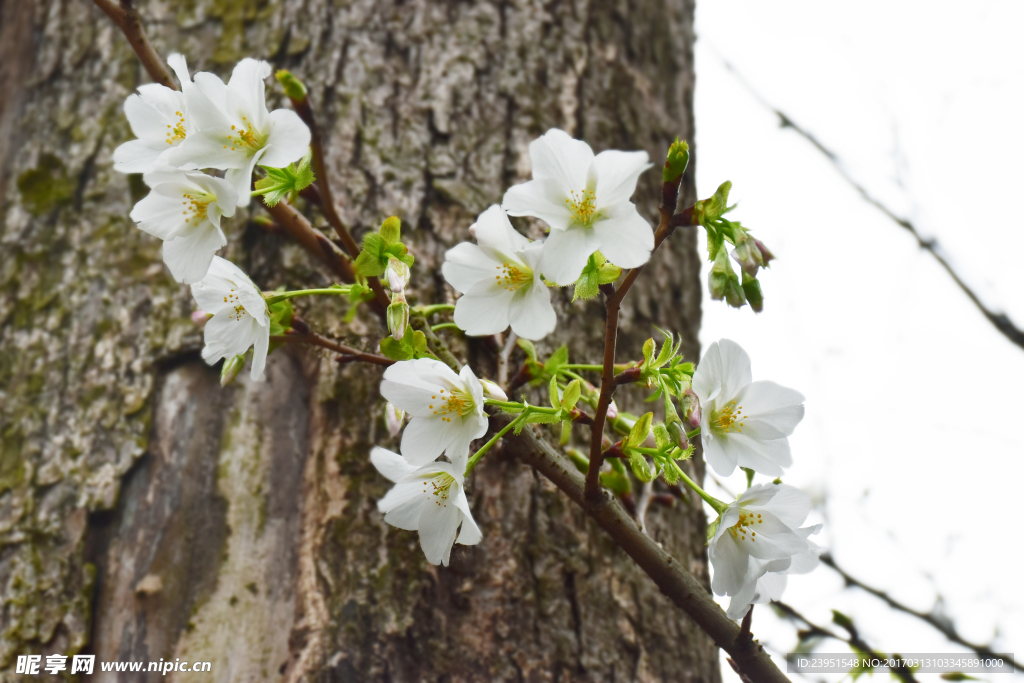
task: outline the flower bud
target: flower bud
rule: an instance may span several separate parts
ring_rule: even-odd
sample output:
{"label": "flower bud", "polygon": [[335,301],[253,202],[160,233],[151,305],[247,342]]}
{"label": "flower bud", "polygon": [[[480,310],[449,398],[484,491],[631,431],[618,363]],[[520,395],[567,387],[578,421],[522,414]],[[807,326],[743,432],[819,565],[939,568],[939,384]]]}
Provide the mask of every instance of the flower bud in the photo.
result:
{"label": "flower bud", "polygon": [[766,268],[769,266],[769,262],[775,258],[773,254],[768,249],[761,241],[754,239],[753,241],[760,253],[762,265]]}
{"label": "flower bud", "polygon": [[395,340],[400,340],[404,337],[409,321],[409,307],[405,300],[404,294],[400,291],[394,294],[392,298],[392,303],[387,310],[387,321],[389,330]]}
{"label": "flower bud", "polygon": [[191,313],[191,318],[192,322],[201,328],[202,328],[213,315],[209,314],[202,310],[198,310]]}
{"label": "flower bud", "polygon": [[696,428],[700,426],[701,422],[701,409],[698,398],[692,388],[687,387],[680,396],[680,408],[683,414],[683,418],[691,428]]}
{"label": "flower bud", "polygon": [[395,407],[392,403],[388,402],[385,408],[385,418],[387,427],[389,434],[393,437],[397,436],[401,431],[403,424],[405,412]]}
{"label": "flower bud", "polygon": [[754,240],[748,238],[740,233],[739,239],[737,239],[735,249],[732,253],[732,257],[740,266],[743,272],[752,277],[756,276],[759,267],[763,265],[761,257],[761,252],[754,243]]}
{"label": "flower bud", "polygon": [[760,313],[763,309],[763,297],[758,280],[744,272],[742,276],[742,287],[746,298],[751,307],[756,313]]}
{"label": "flower bud", "polygon": [[613,398],[609,404],[606,415],[608,420],[613,420],[617,418],[619,412],[617,405]]}
{"label": "flower bud", "polygon": [[385,273],[388,284],[392,292],[402,292],[408,284],[410,279],[411,273],[409,267],[404,263],[398,259],[392,256],[389,260]]}
{"label": "flower bud", "polygon": [[709,274],[709,288],[712,299],[717,300],[726,299],[729,305],[737,308],[741,307],[745,299],[744,293],[732,268],[726,248],[721,247]]}
{"label": "flower bud", "polygon": [[668,424],[667,429],[672,442],[679,448],[684,451],[689,447],[689,444],[686,432],[681,422],[676,421]]}
{"label": "flower bud", "polygon": [[307,90],[302,81],[286,70],[283,69],[276,72],[275,77],[282,85],[286,95],[292,100],[301,101],[307,98]]}
{"label": "flower bud", "polygon": [[687,166],[689,158],[689,148],[686,141],[681,141],[677,138],[675,142],[670,146],[663,170],[663,182],[674,182],[683,174]]}
{"label": "flower bud", "polygon": [[235,378],[244,367],[245,363],[245,359],[244,355],[238,355],[225,360],[222,366],[220,382],[221,386],[225,387],[232,383]]}
{"label": "flower bud", "polygon": [[503,401],[507,401],[508,397],[498,384],[486,379],[480,379],[483,390],[484,396],[493,399]]}

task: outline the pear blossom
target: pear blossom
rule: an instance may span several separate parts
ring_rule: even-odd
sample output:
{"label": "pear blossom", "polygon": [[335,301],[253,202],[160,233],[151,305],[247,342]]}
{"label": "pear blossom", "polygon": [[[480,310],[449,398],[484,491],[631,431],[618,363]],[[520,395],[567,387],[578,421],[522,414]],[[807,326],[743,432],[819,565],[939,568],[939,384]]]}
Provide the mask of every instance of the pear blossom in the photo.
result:
{"label": "pear blossom", "polygon": [[779,476],[792,461],[788,438],[804,415],[803,396],[798,392],[769,381],[752,382],[750,358],[736,342],[724,339],[710,345],[693,375],[692,388],[699,400],[701,437],[706,460],[720,476],[729,476],[738,465],[769,476]]}
{"label": "pear blossom", "polygon": [[203,72],[195,73],[194,86],[185,91],[185,102],[197,132],[187,135],[183,143],[172,152],[171,163],[186,168],[207,168],[226,169],[225,179],[232,184],[238,194],[238,206],[247,206],[250,200],[250,182],[256,164],[279,169],[307,154],[311,132],[294,111],[282,109],[269,112],[265,102],[265,80],[272,70],[267,62],[246,58],[237,63],[227,84],[214,74]]}
{"label": "pear blossom", "polygon": [[378,508],[384,515],[384,521],[401,529],[419,532],[420,544],[428,562],[448,566],[453,544],[474,545],[480,542],[482,534],[472,515],[464,489],[464,475],[455,464],[439,461],[420,467],[413,466],[403,456],[376,446],[371,452],[371,461],[379,472],[396,485],[378,502]]}
{"label": "pear blossom", "polygon": [[456,374],[445,364],[433,359],[424,358],[393,363],[384,373],[380,389],[382,395],[398,409],[405,411],[412,417],[401,438],[401,454],[414,466],[427,465],[444,452],[460,472],[464,471],[468,458],[470,442],[486,434],[488,422],[483,412],[484,401],[482,385],[468,366],[464,366],[460,374]]}
{"label": "pear blossom", "polygon": [[709,542],[709,556],[714,572],[712,587],[715,594],[733,597],[727,614],[731,618],[742,618],[751,604],[778,598],[785,587],[785,573],[807,573],[817,566],[819,547],[807,538],[821,529],[819,525],[800,528],[810,510],[811,504],[809,495],[789,485],[769,483],[750,487],[720,514],[714,534]]}
{"label": "pear blossom", "polygon": [[130,215],[140,229],[164,241],[163,258],[176,281],[186,284],[198,282],[206,276],[216,251],[228,243],[220,225],[221,216],[233,216],[236,210],[237,194],[234,188],[224,180],[198,172],[188,172],[167,168],[144,174],[144,180],[151,188],[150,193],[136,204]]}
{"label": "pear blossom", "polygon": [[[123,143],[113,152],[114,170],[124,173],[145,173],[167,164],[171,154],[195,130],[192,120],[187,114],[187,106],[184,92],[173,90],[161,84],[148,84],[137,87],[138,93],[130,95],[125,101],[124,110],[136,139]],[[185,58],[179,54],[172,54],[168,59],[168,63],[176,73],[184,90],[191,84]]]}
{"label": "pear blossom", "polygon": [[539,265],[542,255],[543,243],[530,241],[515,230],[500,205],[492,205],[480,215],[471,230],[479,244],[462,243],[447,251],[442,269],[443,276],[455,290],[463,294],[456,303],[454,318],[456,325],[471,335],[487,335],[499,333],[511,325],[513,331],[522,338],[538,340],[555,329],[556,315],[551,303],[548,288],[542,279]]}
{"label": "pear blossom", "polygon": [[653,229],[630,201],[640,174],[651,167],[646,152],[605,151],[595,156],[589,144],[572,138],[562,130],[552,129],[530,144],[533,179],[510,188],[504,196],[502,207],[512,216],[533,216],[546,222],[551,230],[544,244],[540,268],[545,277],[560,285],[570,285],[579,278],[591,254],[599,250],[609,262],[622,268],[634,268],[647,262],[654,245]]}
{"label": "pear blossom", "polygon": [[219,256],[214,256],[208,273],[201,281],[192,285],[191,290],[198,307],[213,316],[204,327],[204,345],[202,356],[210,366],[221,359],[244,355],[250,346],[254,348],[250,378],[257,381],[262,379],[269,347],[270,324],[268,308],[261,292],[237,266]]}

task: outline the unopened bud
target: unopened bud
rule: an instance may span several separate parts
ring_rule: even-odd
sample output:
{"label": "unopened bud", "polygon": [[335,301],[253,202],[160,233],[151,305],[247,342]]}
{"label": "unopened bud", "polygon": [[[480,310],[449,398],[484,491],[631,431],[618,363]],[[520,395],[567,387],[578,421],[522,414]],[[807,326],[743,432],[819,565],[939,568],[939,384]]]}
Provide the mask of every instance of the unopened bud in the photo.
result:
{"label": "unopened bud", "polygon": [[209,314],[202,310],[196,310],[191,315],[191,319],[193,323],[202,328],[213,315]]}
{"label": "unopened bud", "polygon": [[222,366],[220,382],[222,387],[225,387],[232,383],[235,378],[244,367],[245,363],[245,359],[244,355],[238,355],[225,360]]}
{"label": "unopened bud", "polygon": [[689,148],[686,141],[681,141],[677,138],[675,142],[670,146],[663,170],[663,182],[674,182],[683,174],[687,166],[689,157]]}
{"label": "unopened bud", "polygon": [[680,408],[683,414],[683,418],[688,425],[692,428],[696,428],[700,426],[701,422],[701,409],[698,397],[692,389],[688,387],[683,392],[680,397]]}
{"label": "unopened bud", "polygon": [[757,247],[753,240],[742,235],[737,241],[735,249],[732,253],[732,257],[740,266],[743,272],[751,277],[756,276],[759,267],[763,265],[761,257],[761,252]]}
{"label": "unopened bud", "polygon": [[745,299],[744,294],[737,277],[732,268],[727,251],[724,246],[720,248],[709,274],[709,288],[712,299],[717,300],[725,299],[729,305],[737,308],[741,307]]}
{"label": "unopened bud", "polygon": [[742,286],[744,294],[751,307],[756,313],[760,313],[763,309],[763,297],[758,280],[744,272],[742,276]]}
{"label": "unopened bud", "polygon": [[409,267],[404,262],[394,257],[390,257],[385,273],[386,278],[392,292],[402,292],[408,284],[410,279],[411,273]]}
{"label": "unopened bud", "polygon": [[606,415],[608,420],[612,420],[616,419],[619,413],[617,405],[613,398],[609,404]]}
{"label": "unopened bud", "polygon": [[689,445],[688,439],[686,435],[686,431],[681,422],[675,421],[669,423],[667,426],[668,432],[671,439],[676,446],[685,451]]}
{"label": "unopened bud", "polygon": [[275,77],[282,85],[286,95],[292,100],[301,101],[305,99],[307,95],[307,90],[304,83],[288,71],[283,69],[276,72]]}
{"label": "unopened bud", "polygon": [[763,267],[767,268],[769,266],[769,262],[775,258],[768,248],[760,241],[756,239],[753,239],[754,244],[759,251],[761,256],[761,260]]}
{"label": "unopened bud", "polygon": [[508,397],[498,384],[486,379],[479,379],[483,388],[483,392],[485,396],[496,400],[507,401]]}
{"label": "unopened bud", "polygon": [[389,330],[395,340],[400,340],[404,337],[409,321],[409,307],[405,300],[404,295],[400,292],[396,292],[392,298],[392,303],[387,310],[387,321]]}
{"label": "unopened bud", "polygon": [[405,412],[395,407],[392,403],[388,402],[385,408],[385,418],[388,431],[393,438],[398,435],[402,429]]}

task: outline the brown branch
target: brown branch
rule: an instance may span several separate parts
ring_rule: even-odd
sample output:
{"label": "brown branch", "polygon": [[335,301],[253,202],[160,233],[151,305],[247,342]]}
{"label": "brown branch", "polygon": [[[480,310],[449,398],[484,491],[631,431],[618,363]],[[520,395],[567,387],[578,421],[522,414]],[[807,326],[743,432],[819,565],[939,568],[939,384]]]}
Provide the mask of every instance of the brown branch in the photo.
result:
{"label": "brown branch", "polygon": [[130,0],[120,0],[119,4],[111,0],[94,0],[95,4],[111,18],[121,30],[153,81],[174,90],[180,89],[172,78],[163,60],[156,52],[150,43],[142,27],[138,13]]}
{"label": "brown branch", "polygon": [[698,580],[656,543],[642,532],[637,523],[613,497],[602,491],[602,500],[594,501],[585,492],[583,475],[553,447],[528,428],[523,430],[520,438],[510,439],[506,448],[544,475],[593,518],[598,524],[644,571],[673,603],[689,615],[737,664],[742,672],[752,680],[761,683],[783,682],[788,680],[760,645],[751,639],[740,639],[740,626],[729,619]]}
{"label": "brown branch", "polygon": [[[970,649],[983,657],[992,657],[996,655],[989,646],[973,643],[960,636],[953,624],[946,621],[933,614],[917,611],[897,601],[881,590],[868,586],[850,575],[836,564],[834,558],[828,554],[824,554],[820,556],[822,563],[830,567],[842,577],[846,585],[856,587],[868,593],[881,600],[891,608],[914,617],[928,624],[938,631],[949,640]],[[997,655],[1009,661],[1016,670],[1024,670],[1021,664],[1004,652]]]}
{"label": "brown branch", "polygon": [[[310,130],[311,138],[310,145],[312,153],[312,160],[319,196],[321,212],[333,229],[353,260],[357,258],[361,249],[344,224],[338,212],[330,186],[323,146],[323,141],[320,129],[316,121],[307,93],[302,99],[290,99],[296,112]],[[367,281],[377,300],[386,309],[390,302],[390,298],[384,290],[378,277],[368,277]]]}
{"label": "brown branch", "polygon": [[827,158],[843,179],[860,195],[863,200],[878,210],[897,225],[911,234],[920,248],[929,253],[943,268],[961,290],[992,325],[1012,343],[1024,350],[1024,331],[1015,325],[1006,313],[995,311],[988,307],[964,280],[945,256],[945,252],[936,239],[924,237],[916,225],[907,218],[902,217],[873,195],[850,175],[836,153],[828,148],[812,133],[798,124],[786,114],[772,105],[727,61],[723,59],[723,64],[754,97],[758,102],[777,117],[782,127],[789,128],[805,139],[818,151]]}
{"label": "brown branch", "polygon": [[[606,328],[602,380],[601,388],[593,426],[591,430],[590,462],[586,476],[586,494],[593,501],[601,500],[599,471],[603,463],[601,448],[605,418],[612,394],[617,386],[614,375],[614,363],[618,318],[621,302],[645,266],[640,266],[629,271],[621,284],[606,300]],[[674,221],[677,193],[680,179],[673,183],[663,183],[663,198],[660,208],[661,221],[655,232],[651,258],[666,238],[670,236],[678,225],[685,225],[692,222],[692,207],[685,210],[679,220]]]}
{"label": "brown branch", "polygon": [[270,336],[270,342],[287,343],[304,343],[331,350],[351,359],[387,367],[396,362],[383,356],[361,351],[334,341],[315,333],[297,333]]}

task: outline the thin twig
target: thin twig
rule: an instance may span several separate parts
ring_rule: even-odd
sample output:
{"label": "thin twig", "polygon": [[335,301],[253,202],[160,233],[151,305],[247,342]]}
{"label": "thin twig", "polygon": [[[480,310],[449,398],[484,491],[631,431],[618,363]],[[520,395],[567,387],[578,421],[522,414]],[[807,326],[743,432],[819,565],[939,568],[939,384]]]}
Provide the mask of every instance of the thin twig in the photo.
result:
{"label": "thin twig", "polygon": [[359,361],[365,362],[385,367],[392,365],[395,361],[382,356],[361,351],[334,341],[315,333],[310,332],[305,334],[272,335],[269,341],[281,343],[304,343],[327,349]]}
{"label": "thin twig", "polygon": [[[849,644],[856,650],[866,654],[870,658],[884,660],[891,659],[878,652],[865,641],[860,636],[852,624],[847,628],[843,628],[849,633],[849,637],[842,637],[829,629],[818,625],[809,620],[791,606],[780,601],[775,601],[771,603],[790,618],[803,622],[808,628],[808,635],[828,637]],[[889,668],[893,675],[905,683],[918,683],[911,670],[904,666],[894,666]]]}
{"label": "thin twig", "polygon": [[498,356],[497,365],[497,381],[498,385],[504,387],[508,381],[508,366],[510,357],[515,348],[518,337],[515,332],[510,330],[501,351]]}
{"label": "thin twig", "polygon": [[[952,623],[942,619],[933,613],[928,613],[915,610],[897,601],[883,591],[869,586],[850,575],[836,564],[834,558],[828,554],[822,554],[820,560],[839,574],[847,586],[854,586],[872,595],[886,603],[889,607],[914,617],[930,625],[951,641],[972,650],[982,657],[991,657],[996,655],[989,646],[973,643],[961,637]],[[1009,661],[1016,670],[1024,670],[1023,666],[1006,653],[998,653],[999,656]]]}
{"label": "thin twig", "polygon": [[[339,238],[352,259],[356,259],[361,250],[338,214],[328,175],[321,132],[314,115],[308,94],[300,100],[290,98],[296,112],[310,130],[311,136],[310,145],[316,183],[319,190],[320,207],[324,216]],[[384,289],[378,277],[368,277],[367,281],[378,302],[386,309],[391,301]]]}
{"label": "thin twig", "polygon": [[1024,331],[1015,325],[1006,313],[994,311],[986,305],[972,288],[966,283],[947,258],[943,249],[935,238],[924,237],[916,225],[908,219],[901,216],[873,195],[850,175],[837,153],[827,147],[809,131],[798,124],[785,113],[768,102],[739,72],[731,63],[720,57],[724,65],[759,103],[774,114],[779,120],[781,125],[791,129],[810,143],[818,151],[827,158],[841,176],[864,200],[896,224],[911,234],[920,248],[928,252],[943,268],[975,306],[994,327],[1012,343],[1024,350]]}
{"label": "thin twig", "polygon": [[142,64],[153,81],[174,90],[180,89],[174,81],[163,60],[157,53],[149,42],[144,31],[137,11],[130,0],[122,0],[118,3],[108,0],[94,0],[95,4],[110,17],[121,30],[139,58]]}
{"label": "thin twig", "polygon": [[640,488],[640,492],[637,499],[635,516],[640,525],[641,532],[649,536],[645,519],[648,508],[652,499],[653,487],[653,483],[650,481],[646,482],[642,482]]}

